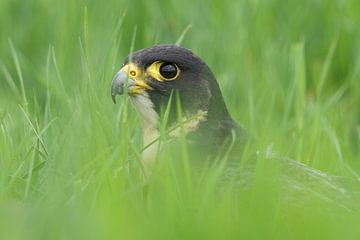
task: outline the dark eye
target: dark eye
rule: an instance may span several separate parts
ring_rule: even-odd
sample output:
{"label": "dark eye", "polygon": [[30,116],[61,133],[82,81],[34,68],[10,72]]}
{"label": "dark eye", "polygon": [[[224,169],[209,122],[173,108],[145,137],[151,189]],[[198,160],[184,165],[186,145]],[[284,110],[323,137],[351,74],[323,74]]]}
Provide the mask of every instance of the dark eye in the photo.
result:
{"label": "dark eye", "polygon": [[163,63],[160,67],[159,71],[162,77],[164,77],[166,79],[172,79],[176,77],[178,72],[178,71],[177,67],[173,64],[169,63]]}

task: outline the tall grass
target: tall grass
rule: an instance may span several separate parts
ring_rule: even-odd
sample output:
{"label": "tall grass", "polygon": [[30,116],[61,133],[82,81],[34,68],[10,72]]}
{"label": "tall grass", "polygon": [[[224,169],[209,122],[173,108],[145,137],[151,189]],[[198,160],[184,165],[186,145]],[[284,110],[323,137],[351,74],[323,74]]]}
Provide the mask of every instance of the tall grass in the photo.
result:
{"label": "tall grass", "polygon": [[[358,180],[360,172],[360,62],[359,41],[360,3],[354,0],[344,1],[217,1],[95,1],[1,0],[0,6],[0,239],[270,239],[359,239],[359,217]],[[111,79],[129,52],[158,43],[180,43],[191,49],[209,64],[217,78],[232,116],[251,134],[254,142],[245,147],[243,159],[250,159],[256,154],[258,158],[253,177],[251,187],[240,187],[235,179],[220,186],[216,181],[220,169],[205,169],[195,179],[191,172],[191,155],[187,155],[185,143],[181,144],[178,151],[165,147],[159,157],[158,164],[145,193],[143,183],[138,177],[142,147],[140,122],[126,98],[118,98],[118,105],[112,104],[110,94]],[[336,190],[331,191],[321,182],[310,182],[299,173],[287,173],[285,181],[278,162],[269,160],[269,154],[287,157],[330,175],[338,176],[345,195]],[[339,196],[345,207],[338,204]]]}

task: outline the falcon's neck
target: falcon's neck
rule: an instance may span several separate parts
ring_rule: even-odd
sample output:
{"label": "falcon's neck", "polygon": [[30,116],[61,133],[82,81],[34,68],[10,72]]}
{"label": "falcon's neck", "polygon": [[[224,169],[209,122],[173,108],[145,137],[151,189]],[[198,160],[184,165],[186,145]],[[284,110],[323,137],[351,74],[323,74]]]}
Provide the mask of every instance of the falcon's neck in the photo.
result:
{"label": "falcon's neck", "polygon": [[[139,115],[140,120],[142,124],[143,130],[143,143],[144,147],[150,144],[159,138],[160,134],[159,132],[160,118],[154,107],[154,105],[147,94],[146,92],[142,95],[137,95],[130,98],[133,105]],[[168,123],[168,132],[170,137],[179,137],[182,128],[185,134],[195,131],[201,123],[207,121],[208,112],[204,110],[198,110],[197,112],[185,114],[181,121],[173,121],[179,118],[172,117],[172,121]],[[177,111],[170,111],[174,114]]]}
{"label": "falcon's neck", "polygon": [[159,116],[157,112],[155,111],[154,106],[147,93],[145,91],[142,95],[138,95],[130,97],[132,103],[137,112],[138,112],[143,129],[143,142],[144,146],[148,145],[159,137],[159,133],[158,129],[159,123]]}
{"label": "falcon's neck", "polygon": [[[200,135],[212,138],[229,134],[236,124],[232,119],[228,112],[227,108],[216,81],[214,81],[212,87],[219,90],[208,97],[208,103],[201,106],[202,109],[198,110],[193,109],[189,106],[185,107],[185,109],[191,109],[191,112],[184,112],[180,122],[178,116],[177,118],[176,104],[172,104],[168,118],[167,124],[170,138],[179,136],[181,132],[180,130],[183,129],[185,134],[198,132]],[[158,139],[160,135],[159,131],[160,121],[160,115],[152,100],[147,92],[130,97],[132,103],[138,113],[143,129],[143,143],[144,147],[152,143]],[[212,139],[203,139],[207,141]],[[189,104],[191,103],[185,102],[185,103]]]}

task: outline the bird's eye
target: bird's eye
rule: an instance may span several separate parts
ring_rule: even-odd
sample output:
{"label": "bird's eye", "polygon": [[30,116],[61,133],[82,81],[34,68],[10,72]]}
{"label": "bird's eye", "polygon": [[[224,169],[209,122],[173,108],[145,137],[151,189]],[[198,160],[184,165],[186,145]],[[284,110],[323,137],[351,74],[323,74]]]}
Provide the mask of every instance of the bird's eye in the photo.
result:
{"label": "bird's eye", "polygon": [[172,80],[173,79],[178,75],[178,71],[177,67],[173,64],[169,63],[164,63],[160,66],[159,71],[162,77],[168,80]]}

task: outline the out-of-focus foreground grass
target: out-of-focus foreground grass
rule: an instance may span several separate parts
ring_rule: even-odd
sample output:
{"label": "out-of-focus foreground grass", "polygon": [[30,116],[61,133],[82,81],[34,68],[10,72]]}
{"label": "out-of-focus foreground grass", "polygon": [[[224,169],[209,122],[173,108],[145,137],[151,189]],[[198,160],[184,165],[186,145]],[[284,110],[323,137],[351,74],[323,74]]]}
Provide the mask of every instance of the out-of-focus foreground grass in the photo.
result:
{"label": "out-of-focus foreground grass", "polygon": [[[214,71],[231,113],[256,140],[255,146],[249,147],[248,152],[257,152],[260,157],[270,148],[280,156],[286,156],[329,174],[356,181],[360,173],[360,2],[356,0],[340,1],[281,1],[277,0],[241,1],[220,0],[202,1],[173,1],[124,0],[100,1],[0,0],[0,239],[240,239],[310,239],[359,239],[360,202],[353,198],[354,206],[344,208],[330,202],[338,196],[320,196],[322,185],[306,191],[298,190],[299,196],[312,192],[301,204],[290,201],[273,179],[279,178],[279,172],[265,161],[256,171],[251,189],[232,192],[235,187],[228,182],[220,192],[214,185],[214,175],[210,172],[196,185],[186,180],[186,170],[176,167],[178,163],[164,164],[149,183],[147,199],[144,199],[142,185],[132,173],[139,167],[136,163],[141,150],[141,129],[136,115],[123,97],[117,105],[112,104],[109,91],[111,79],[128,53],[133,39],[135,49],[148,47],[157,43],[175,43],[188,25],[192,25],[182,44],[202,57]],[[163,162],[182,161],[181,156],[177,158],[167,151],[161,158]],[[347,191],[355,191],[357,186],[349,185]]]}

